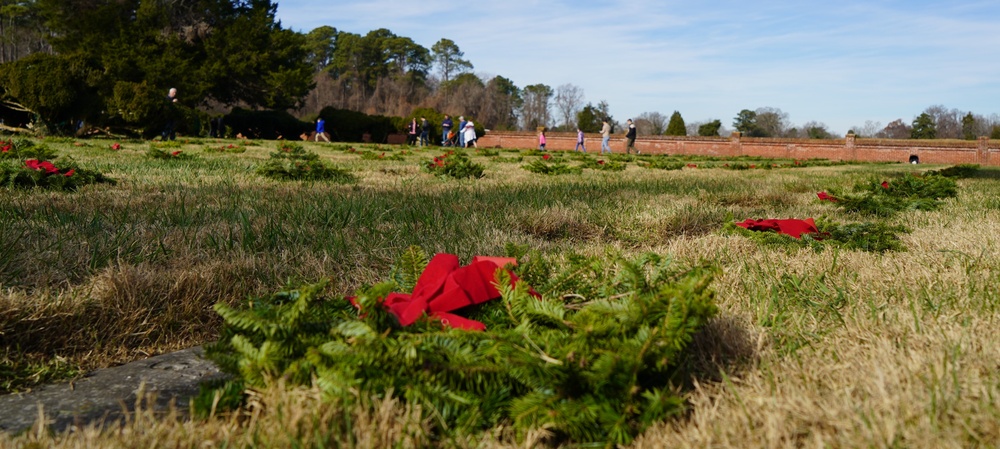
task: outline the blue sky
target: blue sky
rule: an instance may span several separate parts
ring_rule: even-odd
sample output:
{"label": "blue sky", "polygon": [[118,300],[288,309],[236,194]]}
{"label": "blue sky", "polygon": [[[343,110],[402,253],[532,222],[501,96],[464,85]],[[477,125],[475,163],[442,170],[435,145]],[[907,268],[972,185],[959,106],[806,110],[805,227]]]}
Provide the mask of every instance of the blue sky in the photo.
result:
{"label": "blue sky", "polygon": [[278,0],[278,16],[284,27],[305,32],[324,24],[359,35],[383,27],[398,35],[408,37],[428,49],[442,37],[455,41],[480,76],[506,76],[520,87],[541,83],[553,88],[568,83],[582,88],[586,102],[608,101],[614,119],[621,121],[644,112],[681,113],[687,123],[720,119],[728,129],[740,109],[780,108],[795,127],[809,121],[823,122],[837,135],[871,120],[885,125],[897,118],[909,123],[929,106],[937,105],[988,116],[1000,112],[1000,1],[847,0],[838,2],[792,1],[621,1],[507,0],[486,2],[354,0]]}

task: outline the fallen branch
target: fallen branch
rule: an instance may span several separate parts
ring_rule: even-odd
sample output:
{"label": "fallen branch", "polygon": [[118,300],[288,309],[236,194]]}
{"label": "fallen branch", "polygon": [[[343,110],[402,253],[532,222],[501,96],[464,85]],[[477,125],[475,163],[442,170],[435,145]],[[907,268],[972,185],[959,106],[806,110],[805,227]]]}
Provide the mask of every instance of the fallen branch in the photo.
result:
{"label": "fallen branch", "polygon": [[15,133],[32,134],[34,133],[34,131],[26,128],[8,126],[4,124],[0,124],[0,130],[7,132]]}

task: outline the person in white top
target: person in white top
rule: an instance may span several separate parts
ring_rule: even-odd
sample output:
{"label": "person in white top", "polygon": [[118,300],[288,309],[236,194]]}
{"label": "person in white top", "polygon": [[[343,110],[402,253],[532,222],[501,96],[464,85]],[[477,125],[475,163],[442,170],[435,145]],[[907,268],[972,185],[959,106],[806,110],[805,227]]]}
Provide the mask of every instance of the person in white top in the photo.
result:
{"label": "person in white top", "polygon": [[476,142],[477,136],[474,128],[474,124],[470,119],[465,126],[464,133],[465,146],[477,148]]}

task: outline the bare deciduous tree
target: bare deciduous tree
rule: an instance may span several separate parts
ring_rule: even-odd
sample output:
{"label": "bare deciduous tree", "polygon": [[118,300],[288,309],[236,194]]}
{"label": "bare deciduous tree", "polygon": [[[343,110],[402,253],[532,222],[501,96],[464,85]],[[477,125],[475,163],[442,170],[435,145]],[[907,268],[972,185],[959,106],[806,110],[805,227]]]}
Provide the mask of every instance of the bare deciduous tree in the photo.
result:
{"label": "bare deciduous tree", "polygon": [[851,127],[857,137],[866,138],[872,138],[877,136],[883,129],[881,122],[869,120],[866,120],[864,125]]}
{"label": "bare deciduous tree", "polygon": [[560,113],[562,120],[561,126],[565,130],[575,130],[577,125],[575,119],[577,114],[582,108],[584,96],[582,88],[571,84],[564,84],[557,87],[554,99],[556,108]]}
{"label": "bare deciduous tree", "polygon": [[668,118],[660,112],[643,112],[636,117],[635,122],[638,134],[647,135],[662,135],[666,129]]}
{"label": "bare deciduous tree", "polygon": [[962,118],[966,113],[955,108],[950,110],[942,105],[934,105],[927,108],[924,112],[930,116],[934,125],[936,138],[941,139],[959,139],[963,138],[962,127]]}
{"label": "bare deciduous tree", "polygon": [[896,119],[888,124],[877,137],[895,139],[910,139],[912,128],[900,119]]}
{"label": "bare deciduous tree", "polygon": [[533,130],[538,127],[548,126],[550,122],[550,101],[553,95],[553,90],[548,86],[543,84],[527,85],[523,90],[523,102],[521,110],[521,116],[522,128],[528,130]]}
{"label": "bare deciduous tree", "polygon": [[756,124],[758,128],[762,132],[764,137],[783,137],[788,127],[788,114],[782,111],[778,108],[768,107],[761,107],[756,110]]}

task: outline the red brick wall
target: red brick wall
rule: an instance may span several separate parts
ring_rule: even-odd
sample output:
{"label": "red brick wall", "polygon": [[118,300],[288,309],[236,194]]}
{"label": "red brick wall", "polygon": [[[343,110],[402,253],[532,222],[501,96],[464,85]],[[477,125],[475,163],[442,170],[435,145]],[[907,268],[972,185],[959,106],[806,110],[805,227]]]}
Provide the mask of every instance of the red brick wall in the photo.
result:
{"label": "red brick wall", "polygon": [[[909,162],[911,156],[916,156],[921,163],[942,164],[971,163],[985,165],[1000,165],[1000,141],[982,138],[977,141],[933,140],[857,139],[852,135],[842,139],[780,139],[746,138],[735,135],[730,138],[642,136],[636,140],[635,146],[642,154],[673,154],[723,156],[751,156],[800,159],[819,158],[823,159],[892,162]],[[531,132],[490,132],[478,139],[477,143],[481,147],[519,148],[526,149],[538,148],[538,134]],[[573,150],[576,144],[576,133],[546,133],[547,150]],[[601,145],[600,134],[588,134],[584,137],[588,153],[599,153]],[[626,150],[622,134],[612,135],[610,142],[613,153],[622,153]]]}

